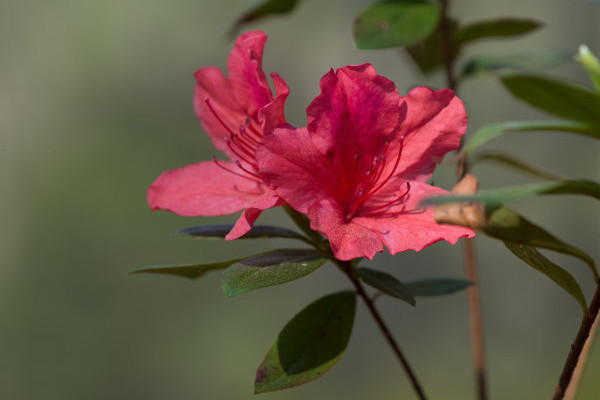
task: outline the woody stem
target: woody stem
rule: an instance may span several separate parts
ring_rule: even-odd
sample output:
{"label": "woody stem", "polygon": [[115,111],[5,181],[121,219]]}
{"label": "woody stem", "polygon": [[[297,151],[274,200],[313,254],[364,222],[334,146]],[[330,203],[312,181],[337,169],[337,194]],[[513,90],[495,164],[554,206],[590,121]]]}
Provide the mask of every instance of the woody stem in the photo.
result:
{"label": "woody stem", "polygon": [[404,355],[378,310],[375,306],[373,300],[369,297],[360,281],[352,274],[352,264],[348,261],[343,261],[335,260],[335,262],[340,269],[346,274],[354,286],[358,295],[362,298],[381,331],[394,353],[406,372],[415,392],[420,400],[427,400],[424,392],[410,364]]}
{"label": "woody stem", "polygon": [[575,340],[572,345],[554,394],[551,400],[560,400],[564,398],[567,389],[585,346],[586,342],[591,339],[590,335],[594,322],[597,318],[600,310],[600,281],[598,281],[595,293],[586,313],[583,317],[578,333]]}

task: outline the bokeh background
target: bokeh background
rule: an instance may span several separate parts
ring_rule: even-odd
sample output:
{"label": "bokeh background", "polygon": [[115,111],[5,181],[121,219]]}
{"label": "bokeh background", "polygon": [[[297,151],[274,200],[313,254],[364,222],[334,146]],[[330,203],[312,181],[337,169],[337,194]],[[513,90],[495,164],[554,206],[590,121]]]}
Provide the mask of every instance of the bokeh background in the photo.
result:
{"label": "bokeh background", "polygon": [[[172,277],[128,275],[130,270],[146,265],[215,260],[290,244],[282,240],[228,243],[169,237],[177,229],[204,222],[235,221],[235,216],[219,218],[184,218],[165,212],[150,213],[145,200],[146,188],[160,172],[211,157],[214,152],[192,110],[193,71],[202,66],[224,66],[233,42],[225,36],[233,21],[251,5],[244,1],[175,0],[21,1],[1,0],[0,7],[0,253],[0,398],[9,400],[142,399],[252,399],[254,372],[282,326],[311,300],[349,285],[333,267],[327,266],[300,281],[229,299],[220,292],[218,272],[195,282]],[[497,242],[483,237],[477,238],[491,390],[494,399],[549,399],[581,317],[577,304],[546,278],[524,265]],[[318,80],[330,68],[371,61],[380,74],[394,80],[402,94],[415,85],[444,86],[442,74],[423,77],[405,54],[394,51],[356,51],[351,38],[352,18],[371,2],[364,0],[306,1],[290,16],[265,20],[248,28],[265,30],[269,36],[264,59],[265,72],[277,71],[292,87],[286,113],[293,124],[305,123],[304,109],[318,93]],[[470,399],[474,391],[465,293],[449,297],[420,300],[416,309],[396,300],[381,298],[379,304],[432,399]],[[600,54],[600,6],[584,0],[467,0],[455,3],[453,12],[462,22],[502,16],[536,17],[547,24],[544,28],[519,40],[482,42],[468,50],[471,54],[551,48],[574,52],[583,42]],[[353,336],[343,360],[323,379],[295,389],[261,396],[271,399],[411,399],[413,395],[403,373],[364,307],[360,304]],[[547,168],[572,177],[599,179],[598,142],[564,133],[510,134],[486,146],[513,152]],[[514,205],[524,215],[599,259],[599,205],[589,198],[557,196],[523,201]],[[486,123],[512,119],[547,118],[510,97],[493,76],[466,81],[460,93],[468,108],[471,133]],[[461,247],[439,243],[417,254],[377,255],[373,265],[404,279],[462,276]],[[490,165],[474,168],[484,188],[527,182],[531,179]],[[594,349],[579,399],[600,399],[600,349]],[[592,282],[586,267],[575,258],[551,256],[583,282]],[[554,69],[548,73],[587,84],[585,75],[574,62]],[[453,167],[445,166],[436,173],[436,183],[449,188],[453,183]],[[266,212],[261,222],[289,225],[282,211]],[[583,283],[587,296],[591,296],[591,285]]]}

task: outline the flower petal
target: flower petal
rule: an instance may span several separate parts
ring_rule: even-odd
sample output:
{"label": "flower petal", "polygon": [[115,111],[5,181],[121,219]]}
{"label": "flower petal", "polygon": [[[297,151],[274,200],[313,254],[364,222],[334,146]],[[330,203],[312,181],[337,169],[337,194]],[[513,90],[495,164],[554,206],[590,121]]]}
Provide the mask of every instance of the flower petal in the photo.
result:
{"label": "flower petal", "polygon": [[353,159],[359,153],[367,163],[379,153],[386,138],[397,128],[399,113],[399,97],[394,83],[382,76],[378,75],[369,63],[355,66],[348,66],[325,74],[320,82],[321,94],[314,99],[307,109],[309,131],[314,144],[327,158],[335,160],[334,164],[342,170],[351,170]]}
{"label": "flower petal", "polygon": [[[207,161],[164,172],[156,180],[148,189],[148,202],[152,210],[163,209],[185,216],[207,216],[224,215],[236,212],[253,205],[256,200],[265,194],[264,186],[256,182],[236,175],[223,169],[213,162]],[[233,170],[237,167],[234,163],[219,162],[223,167]]]}
{"label": "flower petal", "polygon": [[408,95],[400,98],[400,107],[406,115],[400,126],[399,135],[404,137],[401,160],[397,173],[405,179],[424,181],[429,179],[437,163],[439,163],[447,152],[455,150],[459,147],[461,138],[466,132],[468,119],[462,101],[449,89],[434,91],[426,87],[419,87],[410,91]]}
{"label": "flower petal", "polygon": [[289,94],[289,88],[283,79],[276,73],[271,74],[273,80],[276,92],[275,100],[263,107],[259,110],[258,119],[262,126],[263,136],[268,134],[274,130],[277,127],[285,123],[284,104]]}
{"label": "flower petal", "polygon": [[376,253],[383,251],[383,245],[378,233],[364,226],[352,222],[348,223],[344,223],[344,213],[337,203],[329,199],[322,199],[310,206],[307,214],[311,222],[311,228],[325,235],[328,239],[335,257],[340,260],[348,261],[355,258],[364,257],[372,259]]}
{"label": "flower petal", "polygon": [[388,211],[392,216],[394,211],[399,212],[396,216],[387,218],[356,217],[353,222],[378,232],[381,240],[391,254],[411,250],[419,251],[436,242],[443,240],[453,244],[459,239],[465,237],[474,237],[474,231],[468,228],[451,225],[439,224],[435,221],[432,208],[422,209],[417,209],[418,205],[422,199],[426,197],[447,194],[445,190],[419,182],[413,181],[409,192],[410,198],[404,205],[405,209],[403,213],[400,205],[397,210]]}
{"label": "flower petal", "polygon": [[319,197],[330,197],[328,191],[336,179],[334,170],[328,166],[328,162],[323,156],[313,145],[310,137],[306,128],[280,127],[267,136],[263,137],[262,145],[259,145],[256,156],[259,166],[260,174],[264,182],[294,208],[301,212],[306,213],[310,205]]}
{"label": "flower petal", "polygon": [[256,220],[264,210],[283,204],[283,202],[273,191],[266,191],[268,192],[258,198],[253,202],[252,206],[244,210],[242,214],[230,232],[226,235],[225,240],[234,240],[246,234],[252,227]]}
{"label": "flower petal", "polygon": [[251,31],[240,35],[236,41],[234,48],[230,54],[227,65],[229,77],[233,89],[232,93],[240,104],[251,117],[255,117],[259,109],[263,106],[272,101],[273,96],[266,77],[262,69],[262,58],[264,46],[268,36],[264,32],[258,31]]}

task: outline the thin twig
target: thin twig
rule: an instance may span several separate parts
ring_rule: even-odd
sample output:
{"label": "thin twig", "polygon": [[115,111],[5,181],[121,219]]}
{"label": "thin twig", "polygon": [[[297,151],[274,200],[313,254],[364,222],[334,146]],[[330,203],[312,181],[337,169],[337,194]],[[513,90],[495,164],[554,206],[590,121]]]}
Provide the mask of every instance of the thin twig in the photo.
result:
{"label": "thin twig", "polygon": [[597,284],[596,290],[587,311],[583,317],[578,333],[575,340],[571,346],[571,348],[560,377],[559,382],[555,390],[552,400],[560,400],[564,399],[565,393],[570,383],[575,369],[577,365],[588,337],[600,310],[600,280]]}
{"label": "thin twig", "polygon": [[591,329],[589,337],[586,341],[579,360],[575,369],[572,376],[571,381],[567,388],[564,399],[567,400],[575,400],[581,383],[581,381],[589,355],[593,345],[595,336],[598,326],[600,320],[598,315]]}
{"label": "thin twig", "polygon": [[349,262],[336,261],[336,263],[352,282],[358,294],[363,300],[376,322],[379,328],[393,350],[394,353],[405,370],[407,374],[415,392],[420,400],[427,400],[424,392],[411,366],[401,350],[379,312],[375,306],[372,300],[367,294],[359,280],[352,274],[352,270]]}
{"label": "thin twig", "polygon": [[327,249],[322,237],[319,233],[311,230],[308,219],[302,214],[286,205],[284,208],[287,213],[300,229],[311,238],[310,244],[317,250],[328,254],[328,258],[342,270],[347,276],[355,287],[357,293],[364,301],[375,320],[378,326],[405,370],[414,389],[420,400],[427,400],[423,390],[412,368],[403,354],[401,350],[374,304],[375,299],[370,298],[359,281],[352,273],[352,261],[341,261],[336,259],[327,243]]}
{"label": "thin twig", "polygon": [[[478,400],[488,400],[487,387],[483,327],[478,280],[477,264],[473,239],[464,241],[464,265],[466,278],[476,284],[467,289],[471,338]],[[449,0],[442,0],[441,3],[442,8],[441,13],[440,25],[444,63],[444,68],[447,84],[449,88],[457,92],[457,80],[454,72],[455,50],[453,44],[453,33],[450,19],[448,15],[449,5]],[[459,158],[457,169],[457,173],[459,181],[468,171],[468,166],[467,159],[464,155]]]}

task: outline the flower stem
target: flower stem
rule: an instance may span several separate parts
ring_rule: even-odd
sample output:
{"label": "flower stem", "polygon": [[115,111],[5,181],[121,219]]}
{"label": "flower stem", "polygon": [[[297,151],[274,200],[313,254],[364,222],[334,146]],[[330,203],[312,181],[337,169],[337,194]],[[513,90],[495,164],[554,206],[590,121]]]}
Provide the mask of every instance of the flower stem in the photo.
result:
{"label": "flower stem", "polygon": [[600,309],[600,282],[598,280],[596,290],[587,311],[583,317],[578,333],[572,345],[559,380],[559,382],[555,390],[552,400],[562,400],[568,387],[585,345],[588,338],[593,325],[598,316]]}
{"label": "flower stem", "polygon": [[361,283],[352,272],[353,268],[352,261],[342,261],[336,259],[330,249],[328,242],[317,232],[311,229],[308,219],[302,214],[293,209],[289,205],[285,205],[284,208],[286,212],[301,230],[310,238],[309,243],[317,250],[328,254],[328,258],[339,267],[342,272],[348,277],[354,286],[358,295],[362,298],[377,324],[382,333],[406,372],[415,392],[420,400],[427,400],[423,390],[412,368],[391,333],[381,315],[374,304],[375,298],[369,297]]}
{"label": "flower stem", "polygon": [[375,306],[373,301],[368,295],[359,280],[352,274],[352,270],[350,262],[346,262],[337,260],[335,262],[348,277],[354,286],[358,294],[363,300],[394,353],[405,370],[407,374],[415,392],[420,400],[427,400],[424,392],[411,366],[401,350],[386,324],[381,315]]}
{"label": "flower stem", "polygon": [[[468,239],[463,242],[465,277],[476,284],[467,289],[470,326],[473,357],[478,400],[488,400],[487,387],[483,327],[478,278],[478,271],[475,250],[475,244],[473,239]],[[441,0],[441,14],[440,25],[445,74],[448,87],[457,92],[458,81],[454,73],[455,50],[453,43],[453,36],[451,21],[448,15],[449,5],[449,0]],[[468,161],[465,155],[461,155],[457,167],[457,173],[459,181],[468,171]]]}

